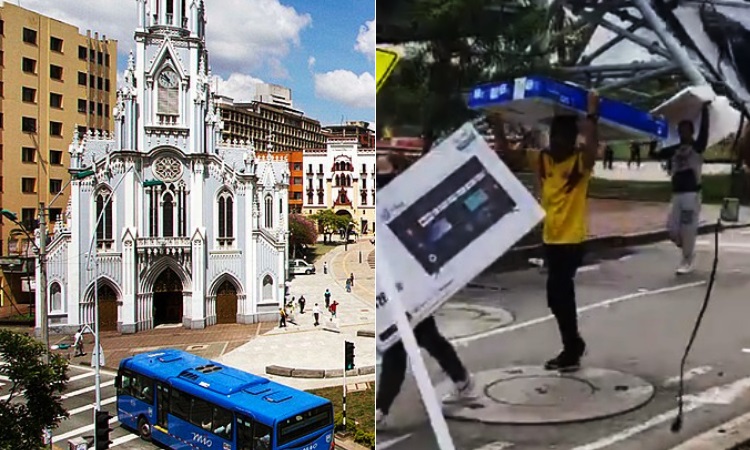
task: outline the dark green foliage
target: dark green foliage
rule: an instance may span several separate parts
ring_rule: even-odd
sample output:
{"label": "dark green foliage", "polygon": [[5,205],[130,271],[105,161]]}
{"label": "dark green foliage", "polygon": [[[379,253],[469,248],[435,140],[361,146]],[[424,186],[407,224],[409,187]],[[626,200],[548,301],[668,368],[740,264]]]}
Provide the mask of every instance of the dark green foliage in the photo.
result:
{"label": "dark green foliage", "polygon": [[55,428],[67,414],[63,408],[60,396],[68,380],[67,369],[67,361],[59,355],[50,354],[50,363],[45,365],[43,357],[45,350],[42,344],[30,336],[0,329],[0,359],[7,364],[0,366],[0,374],[8,378],[10,387],[10,398],[0,401],[0,422],[2,429],[0,433],[0,449],[37,449],[42,447],[42,436],[44,428]]}

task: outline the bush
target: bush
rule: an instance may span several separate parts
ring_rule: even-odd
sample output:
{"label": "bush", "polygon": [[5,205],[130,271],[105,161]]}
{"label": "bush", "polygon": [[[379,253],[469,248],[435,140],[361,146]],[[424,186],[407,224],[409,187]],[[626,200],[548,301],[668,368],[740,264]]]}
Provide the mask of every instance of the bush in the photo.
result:
{"label": "bush", "polygon": [[347,420],[347,424],[344,428],[343,421],[343,415],[340,413],[336,413],[334,423],[334,432],[343,432],[345,431],[351,433],[354,437],[354,442],[374,450],[375,448],[375,434],[371,432],[361,429],[351,419]]}

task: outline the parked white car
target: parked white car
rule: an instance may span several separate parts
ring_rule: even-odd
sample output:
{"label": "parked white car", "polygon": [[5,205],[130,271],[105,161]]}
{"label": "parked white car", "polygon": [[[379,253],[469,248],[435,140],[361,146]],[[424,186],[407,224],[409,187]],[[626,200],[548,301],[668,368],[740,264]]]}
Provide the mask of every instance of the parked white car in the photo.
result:
{"label": "parked white car", "polygon": [[301,259],[296,259],[291,261],[290,262],[290,273],[294,275],[299,275],[304,274],[308,275],[313,274],[316,272],[315,266]]}

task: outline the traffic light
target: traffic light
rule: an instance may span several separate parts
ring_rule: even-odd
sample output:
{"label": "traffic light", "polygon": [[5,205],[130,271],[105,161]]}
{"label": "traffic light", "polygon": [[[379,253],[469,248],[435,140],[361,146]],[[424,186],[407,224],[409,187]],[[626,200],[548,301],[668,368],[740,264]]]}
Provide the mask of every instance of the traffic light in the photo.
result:
{"label": "traffic light", "polygon": [[355,354],[354,352],[355,346],[353,342],[345,341],[345,370],[351,370],[355,368],[354,360]]}
{"label": "traffic light", "polygon": [[109,421],[111,418],[110,414],[106,411],[96,411],[95,418],[95,446],[96,450],[102,450],[109,449],[109,447],[112,442],[110,439],[110,432],[114,430],[110,428]]}

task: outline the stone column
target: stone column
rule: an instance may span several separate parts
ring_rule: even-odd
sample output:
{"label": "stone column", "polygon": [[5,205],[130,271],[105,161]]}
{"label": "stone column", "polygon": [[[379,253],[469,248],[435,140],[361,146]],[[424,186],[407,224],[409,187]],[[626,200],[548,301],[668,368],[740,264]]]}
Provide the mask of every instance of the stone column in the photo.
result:
{"label": "stone column", "polygon": [[188,305],[189,310],[183,320],[184,325],[189,328],[204,328],[206,324],[205,310],[206,302],[206,257],[205,228],[201,227],[194,233],[192,240],[192,298]]}

